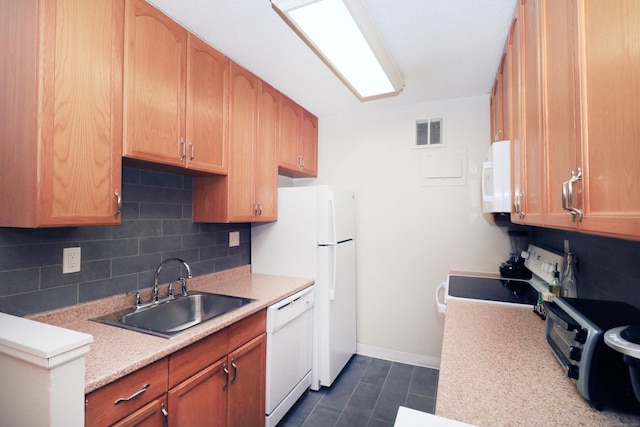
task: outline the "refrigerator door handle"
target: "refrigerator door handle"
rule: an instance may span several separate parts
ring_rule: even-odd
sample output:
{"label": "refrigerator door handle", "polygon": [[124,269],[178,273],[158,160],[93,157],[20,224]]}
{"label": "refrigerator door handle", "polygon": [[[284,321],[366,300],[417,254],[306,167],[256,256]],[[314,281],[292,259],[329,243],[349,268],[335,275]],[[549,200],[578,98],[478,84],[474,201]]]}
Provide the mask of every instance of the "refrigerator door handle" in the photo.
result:
{"label": "refrigerator door handle", "polygon": [[333,255],[331,284],[329,290],[329,300],[331,301],[335,300],[336,281],[337,269],[337,247],[335,246],[330,247],[332,248]]}

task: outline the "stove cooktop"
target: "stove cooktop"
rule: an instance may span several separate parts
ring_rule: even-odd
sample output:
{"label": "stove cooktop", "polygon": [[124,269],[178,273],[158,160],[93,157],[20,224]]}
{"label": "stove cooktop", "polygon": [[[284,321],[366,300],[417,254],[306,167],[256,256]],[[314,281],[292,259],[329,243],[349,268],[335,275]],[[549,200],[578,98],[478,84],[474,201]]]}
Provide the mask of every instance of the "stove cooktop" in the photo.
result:
{"label": "stove cooktop", "polygon": [[537,303],[538,293],[528,282],[518,280],[483,277],[449,275],[448,294],[451,297],[505,303],[529,305],[533,306]]}

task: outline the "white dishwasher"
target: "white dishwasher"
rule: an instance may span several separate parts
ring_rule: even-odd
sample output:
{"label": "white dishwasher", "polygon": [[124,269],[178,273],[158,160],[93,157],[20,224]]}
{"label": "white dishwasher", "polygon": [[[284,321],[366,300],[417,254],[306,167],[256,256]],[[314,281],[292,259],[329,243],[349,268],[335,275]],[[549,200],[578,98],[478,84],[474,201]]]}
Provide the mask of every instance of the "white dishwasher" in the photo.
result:
{"label": "white dishwasher", "polygon": [[311,383],[311,375],[313,352],[313,312],[315,297],[315,287],[311,286],[267,308],[266,330],[267,334],[266,357],[266,403],[265,407],[266,415],[265,427],[275,427],[276,425],[309,387]]}

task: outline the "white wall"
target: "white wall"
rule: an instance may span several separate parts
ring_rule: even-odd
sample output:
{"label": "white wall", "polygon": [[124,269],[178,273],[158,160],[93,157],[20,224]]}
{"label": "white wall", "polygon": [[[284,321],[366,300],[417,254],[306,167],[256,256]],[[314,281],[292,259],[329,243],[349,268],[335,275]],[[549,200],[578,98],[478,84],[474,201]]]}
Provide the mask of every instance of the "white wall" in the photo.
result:
{"label": "white wall", "polygon": [[[434,297],[436,287],[443,280],[450,269],[474,271],[498,272],[499,264],[508,258],[510,247],[506,231],[495,226],[492,217],[482,215],[480,201],[480,173],[483,158],[489,144],[489,96],[475,97],[417,104],[352,115],[319,117],[319,176],[317,180],[296,180],[295,185],[306,185],[314,183],[339,185],[353,189],[356,195],[357,222],[356,237],[357,246],[358,352],[384,358],[437,367],[439,363],[444,318],[437,313]],[[444,134],[446,149],[467,149],[468,172],[466,185],[426,187],[418,185],[419,156],[424,150],[414,148],[416,120],[441,117],[445,120]]]}

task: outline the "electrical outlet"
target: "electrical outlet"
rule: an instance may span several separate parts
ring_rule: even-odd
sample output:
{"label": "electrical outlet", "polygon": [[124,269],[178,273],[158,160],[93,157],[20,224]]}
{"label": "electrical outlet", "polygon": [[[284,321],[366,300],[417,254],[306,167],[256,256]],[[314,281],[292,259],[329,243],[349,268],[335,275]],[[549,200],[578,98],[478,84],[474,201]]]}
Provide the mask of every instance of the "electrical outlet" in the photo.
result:
{"label": "electrical outlet", "polygon": [[240,238],[239,233],[239,231],[234,231],[229,233],[229,247],[236,247],[240,245],[239,238]]}
{"label": "electrical outlet", "polygon": [[81,247],[74,247],[72,248],[63,248],[63,261],[62,263],[63,267],[63,274],[78,272],[81,270]]}

